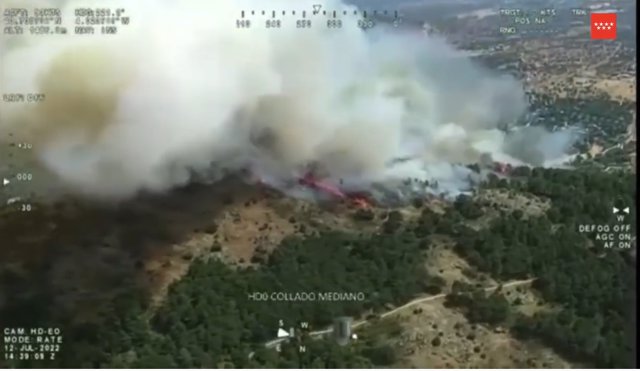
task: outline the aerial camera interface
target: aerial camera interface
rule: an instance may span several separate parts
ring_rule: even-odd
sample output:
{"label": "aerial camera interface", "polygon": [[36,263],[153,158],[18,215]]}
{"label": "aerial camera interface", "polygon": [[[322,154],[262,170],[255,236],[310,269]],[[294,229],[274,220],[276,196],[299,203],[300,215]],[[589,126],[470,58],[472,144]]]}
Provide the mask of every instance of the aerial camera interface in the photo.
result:
{"label": "aerial camera interface", "polygon": [[0,368],[634,368],[636,364],[636,5],[635,1],[424,0],[171,1],[167,0],[6,0],[2,2],[0,138]]}

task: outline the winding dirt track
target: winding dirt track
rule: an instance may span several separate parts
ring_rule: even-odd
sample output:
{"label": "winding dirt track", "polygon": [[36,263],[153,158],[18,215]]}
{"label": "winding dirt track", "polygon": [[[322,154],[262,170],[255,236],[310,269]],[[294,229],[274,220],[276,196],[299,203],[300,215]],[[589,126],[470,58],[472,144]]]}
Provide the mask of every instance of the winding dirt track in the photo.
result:
{"label": "winding dirt track", "polygon": [[[418,298],[411,301],[403,305],[388,311],[380,315],[379,318],[384,318],[392,315],[409,308],[418,304],[441,299],[445,298],[448,293],[442,293],[436,295]],[[537,278],[530,278],[530,279],[511,281],[501,285],[496,285],[484,288],[485,292],[493,291],[499,288],[499,287],[506,288],[517,286],[526,285],[531,283]],[[286,338],[279,338],[268,341],[264,344],[266,348],[271,348],[289,339],[285,337]],[[330,327],[326,329],[315,331],[308,334],[312,337],[318,337],[332,332],[334,330]],[[362,320],[352,324],[352,330],[370,322],[370,320]]]}

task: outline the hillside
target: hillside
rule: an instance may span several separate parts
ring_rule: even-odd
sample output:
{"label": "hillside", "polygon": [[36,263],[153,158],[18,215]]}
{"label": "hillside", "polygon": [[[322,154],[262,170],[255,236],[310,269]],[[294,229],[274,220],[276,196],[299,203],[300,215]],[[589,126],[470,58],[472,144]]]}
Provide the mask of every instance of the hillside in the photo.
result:
{"label": "hillside", "polygon": [[[610,219],[610,203],[631,203],[632,179],[598,172],[535,169],[530,177],[488,182],[477,195],[448,204],[436,199],[397,210],[377,209],[367,216],[341,205],[324,205],[292,200],[271,191],[244,186],[232,180],[213,186],[192,186],[163,197],[143,197],[114,209],[77,203],[37,208],[30,216],[5,214],[0,224],[0,235],[9,243],[2,245],[2,317],[4,326],[61,326],[66,340],[55,366],[202,367],[314,366],[320,356],[326,367],[384,364],[397,364],[424,367],[546,364],[563,367],[572,362],[600,365],[625,365],[625,359],[612,354],[628,352],[625,334],[629,329],[623,304],[634,291],[635,273],[626,251],[601,251],[601,247],[587,248],[590,237],[576,232],[577,223],[604,223]],[[308,356],[289,352],[286,343],[281,354],[259,345],[274,337],[278,320],[294,323],[307,320],[316,330],[330,324],[335,316],[348,315],[359,318],[382,313],[417,298],[442,293],[444,301],[436,301],[398,313],[396,330],[366,337],[377,328],[375,320],[364,327],[363,342],[337,351],[332,341],[307,339],[305,344],[319,352]],[[363,292],[364,301],[308,302],[263,302],[248,299],[249,292]],[[472,290],[528,277],[536,279],[531,288],[525,286],[512,293],[487,292],[487,310],[474,307],[485,299],[465,300],[466,295],[480,295]],[[570,324],[586,320],[601,327],[556,331],[568,317]],[[603,338],[595,344],[576,348],[572,344],[595,331]],[[382,360],[373,356],[380,346],[391,354]],[[491,302],[505,296],[500,308]],[[499,357],[508,348],[512,357]],[[592,278],[579,280],[581,273]]]}

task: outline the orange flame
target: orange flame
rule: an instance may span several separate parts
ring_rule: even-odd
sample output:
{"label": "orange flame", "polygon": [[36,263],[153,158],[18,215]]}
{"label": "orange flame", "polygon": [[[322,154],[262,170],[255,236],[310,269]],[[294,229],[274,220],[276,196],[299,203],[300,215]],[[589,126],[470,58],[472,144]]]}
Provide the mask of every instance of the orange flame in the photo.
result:
{"label": "orange flame", "polygon": [[365,209],[371,208],[371,204],[364,199],[360,198],[353,198],[352,200],[355,205],[360,208],[367,208]]}

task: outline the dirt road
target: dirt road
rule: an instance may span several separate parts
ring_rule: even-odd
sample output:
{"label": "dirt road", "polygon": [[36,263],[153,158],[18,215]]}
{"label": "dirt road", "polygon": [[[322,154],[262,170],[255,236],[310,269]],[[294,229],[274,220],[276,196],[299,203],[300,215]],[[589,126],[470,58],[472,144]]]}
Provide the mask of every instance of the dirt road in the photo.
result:
{"label": "dirt road", "polygon": [[[442,293],[436,295],[418,298],[398,307],[381,314],[379,318],[383,318],[391,316],[399,312],[425,302],[433,301],[445,298],[448,293]],[[494,291],[500,287],[505,288],[530,284],[536,279],[532,278],[530,279],[512,281],[501,285],[496,285],[484,288],[484,292]],[[271,348],[289,339],[289,338],[284,337],[271,340],[264,344],[266,348]],[[318,337],[332,332],[334,330],[330,327],[325,329],[316,331],[309,333],[310,337]],[[352,324],[352,329],[362,326],[371,321],[372,320],[362,320]]]}

